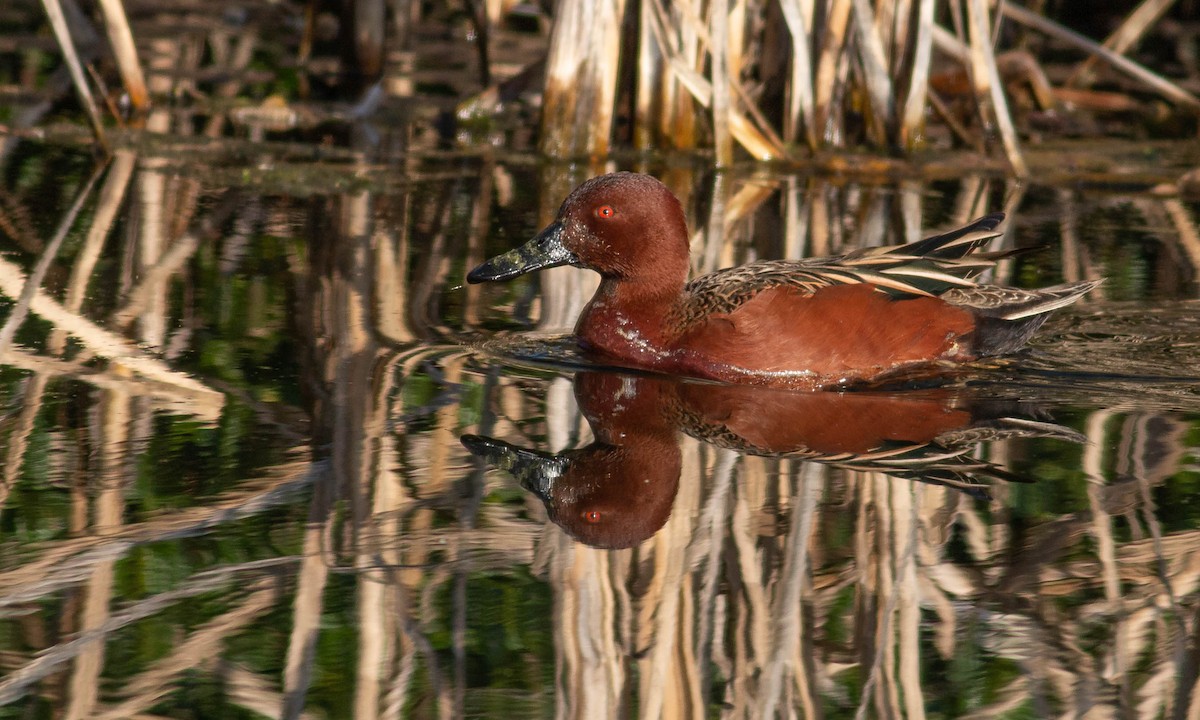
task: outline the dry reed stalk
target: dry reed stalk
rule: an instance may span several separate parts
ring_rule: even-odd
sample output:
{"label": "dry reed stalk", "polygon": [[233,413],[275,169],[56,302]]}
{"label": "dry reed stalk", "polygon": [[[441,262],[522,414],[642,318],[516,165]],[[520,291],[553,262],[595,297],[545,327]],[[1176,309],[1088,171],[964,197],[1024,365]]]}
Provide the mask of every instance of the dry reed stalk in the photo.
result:
{"label": "dry reed stalk", "polygon": [[599,157],[607,154],[611,134],[616,88],[624,0],[567,0],[559,5],[551,37],[543,99],[541,151],[553,157]]}
{"label": "dry reed stalk", "polygon": [[744,95],[745,89],[740,81],[747,69],[748,61],[747,55],[748,45],[753,39],[747,36],[750,29],[749,21],[747,17],[747,6],[748,0],[729,0],[730,7],[727,22],[728,31],[727,54],[727,75],[734,95]]}
{"label": "dry reed stalk", "polygon": [[248,596],[237,607],[205,623],[193,631],[165,657],[157,661],[147,670],[123,682],[122,692],[130,698],[114,706],[106,707],[90,716],[102,720],[119,720],[139,716],[161,702],[164,697],[172,691],[177,678],[188,670],[221,656],[226,641],[275,607],[283,595],[281,584],[277,577],[265,577],[247,586]]}
{"label": "dry reed stalk", "polygon": [[735,98],[734,107],[729,116],[730,131],[734,139],[755,159],[763,161],[789,158],[790,154],[784,145],[783,141],[772,128],[769,122],[741,84],[734,82],[732,88]]}
{"label": "dry reed stalk", "polygon": [[901,482],[891,479],[891,502],[894,520],[894,543],[896,547],[903,547],[907,550],[896,558],[895,576],[896,582],[896,604],[898,680],[905,710],[904,717],[914,720],[922,720],[926,714],[920,673],[922,653],[920,646],[921,618],[918,555],[919,534],[923,523],[918,513],[919,499],[924,488],[916,483]]}
{"label": "dry reed stalk", "polygon": [[[265,717],[281,717],[284,698],[276,688],[277,683],[275,678],[255,673],[247,668],[224,659],[216,659],[216,673],[226,694],[227,701],[234,706],[239,706]],[[311,712],[302,712],[292,720],[318,720],[319,716]]]}
{"label": "dry reed stalk", "polygon": [[[108,174],[100,191],[90,227],[82,248],[77,254],[71,272],[64,301],[64,309],[74,313],[78,313],[86,296],[87,287],[105,242],[126,194],[136,161],[136,155],[128,150],[117,150],[110,161]],[[60,355],[65,347],[66,333],[55,327],[46,345],[50,353]]]}
{"label": "dry reed stalk", "polygon": [[717,167],[727,167],[733,163],[733,146],[730,130],[730,119],[733,109],[730,85],[733,81],[728,64],[728,53],[730,42],[728,0],[713,0],[709,6],[709,40],[710,74],[713,91],[711,109],[714,139],[714,159]]}
{"label": "dry reed stalk", "polygon": [[[213,64],[221,67],[231,79],[219,85],[213,95],[219,98],[232,99],[238,96],[243,90],[242,76],[251,61],[258,42],[258,32],[252,27],[247,27],[237,35],[237,43],[231,52],[228,47],[229,43],[224,32],[215,29],[209,36],[208,46],[213,54]],[[202,133],[206,138],[221,138],[229,113],[218,112],[210,115]],[[303,57],[305,48],[301,47],[297,55]],[[303,63],[303,58],[297,61]]]}
{"label": "dry reed stalk", "polygon": [[673,15],[669,13],[661,0],[647,0],[649,11],[644,16],[661,60],[658,76],[658,116],[656,124],[651,124],[654,139],[680,149],[694,148],[697,144],[695,114],[695,103],[708,109],[712,101],[712,84],[696,69],[700,35],[705,29],[695,12],[685,3],[672,4]]}
{"label": "dry reed stalk", "polygon": [[[127,465],[131,450],[142,438],[134,437],[133,408],[131,397],[123,391],[105,391],[90,417],[88,425],[91,446],[96,449],[96,478],[93,531],[108,535],[121,527],[124,513],[124,486],[129,475]],[[93,642],[80,650],[70,682],[70,698],[66,717],[92,717],[98,701],[99,679],[103,671],[105,642]],[[100,633],[109,620],[113,600],[114,568],[117,558],[108,558],[95,564],[86,583],[87,593],[80,619],[79,630],[83,633]]]}
{"label": "dry reed stalk", "polygon": [[[648,589],[642,597],[637,619],[639,632],[638,647],[652,647],[651,652],[638,665],[640,709],[644,717],[696,717],[699,711],[700,683],[692,650],[695,646],[695,622],[689,609],[692,592],[691,576],[686,562],[687,548],[693,536],[693,520],[699,507],[699,483],[684,483],[680,487],[670,516],[661,530],[646,542],[653,554],[653,567]],[[682,477],[700,477],[700,443],[692,438],[682,438],[681,443]]]}
{"label": "dry reed stalk", "polygon": [[99,111],[94,100],[71,36],[67,21],[59,0],[41,0],[49,19],[58,44],[62,52],[77,93],[87,115],[97,142],[106,155],[109,151]]}
{"label": "dry reed stalk", "polygon": [[[989,11],[985,0],[965,0],[967,9],[967,24],[971,58],[971,77],[976,94],[984,108],[990,106],[1011,170],[1019,177],[1027,177],[1028,170],[1021,154],[1015,128],[1008,107],[996,62],[992,41],[992,31]],[[1006,8],[1008,3],[1002,3]],[[985,104],[985,99],[991,102]]]}
{"label": "dry reed stalk", "polygon": [[[13,427],[6,439],[4,466],[0,483],[0,509],[6,507],[9,494],[16,485],[23,468],[30,438],[43,405],[45,391],[49,376],[43,372],[36,372],[23,382],[22,393],[23,401]],[[8,361],[15,354],[11,350],[3,356],[6,364],[16,366]]]}
{"label": "dry reed stalk", "polygon": [[[188,376],[170,369],[162,362],[146,354],[123,338],[100,327],[89,320],[67,310],[43,292],[37,289],[30,301],[30,310],[77,339],[92,353],[138,373],[148,379],[170,385],[187,394],[203,405],[220,407],[224,396]],[[18,297],[26,283],[20,267],[0,259],[0,291],[13,297]]]}
{"label": "dry reed stalk", "polygon": [[1200,108],[1200,99],[1165,78],[1085,37],[1033,12],[1011,3],[1003,3],[1002,8],[1004,16],[1078,48],[1093,55],[1106,62],[1114,68],[1141,82],[1173,102],[1195,109]]}
{"label": "dry reed stalk", "polygon": [[1200,276],[1200,231],[1190,212],[1178,198],[1167,198],[1162,201],[1162,205],[1176,231],[1176,241],[1189,261],[1193,277]]}
{"label": "dry reed stalk", "polygon": [[278,567],[295,563],[294,556],[216,568],[196,574],[185,580],[176,588],[139,601],[113,614],[103,626],[42,651],[29,662],[0,679],[0,704],[11,703],[26,694],[27,688],[53,672],[58,666],[76,656],[91,643],[102,641],[115,631],[161,612],[167,607],[184,599],[213,592],[229,585],[235,575],[245,575],[251,573],[271,573],[272,577],[265,578],[262,582],[277,583],[273,574]]}
{"label": "dry reed stalk", "polygon": [[105,24],[111,46],[121,75],[132,106],[136,112],[142,112],[149,108],[149,98],[133,38],[121,0],[99,0],[99,4],[105,20]]}
{"label": "dry reed stalk", "polygon": [[633,102],[633,146],[640,150],[651,150],[655,141],[653,117],[656,109],[656,98],[661,97],[661,90],[655,90],[662,84],[664,54],[655,39],[656,26],[654,15],[656,9],[652,2],[640,2],[637,6],[639,16],[638,21],[636,87]]}
{"label": "dry reed stalk", "polygon": [[815,149],[817,145],[814,108],[813,72],[811,64],[812,50],[809,43],[812,31],[811,24],[812,12],[806,13],[799,0],[780,0],[780,5],[792,43],[792,62],[787,102],[788,108],[784,118],[783,136],[788,143],[796,143],[803,132],[805,141],[810,149]]}
{"label": "dry reed stalk", "polygon": [[[699,142],[695,108],[691,95],[705,107],[709,106],[706,98],[711,98],[711,85],[702,75],[703,58],[700,33],[704,31],[704,25],[699,20],[701,13],[697,11],[701,4],[700,0],[684,0],[670,5],[676,13],[673,32],[663,37],[669,38],[670,44],[664,44],[663,49],[671,59],[670,69],[665,75],[673,81],[664,89],[663,116],[660,121],[660,132],[674,147],[686,149],[695,148]],[[660,17],[665,20],[668,16],[664,9]],[[656,5],[661,6],[661,0],[655,0]],[[681,15],[684,22],[679,22]]]}
{"label": "dry reed stalk", "polygon": [[830,135],[834,101],[839,83],[844,81],[844,76],[839,77],[848,64],[841,61],[847,41],[853,0],[830,0],[825,31],[822,39],[820,56],[817,65],[814,87],[814,96],[812,141],[814,150],[819,143],[841,144]]}
{"label": "dry reed stalk", "polygon": [[136,545],[198,535],[223,522],[231,522],[260,513],[292,498],[297,491],[314,483],[325,471],[325,465],[306,462],[293,462],[274,468],[271,477],[246,483],[238,492],[220,496],[207,505],[164,514],[142,523],[125,526],[106,535],[76,538],[48,543],[36,548],[36,556],[22,565],[0,572],[0,610],[39,599],[86,578],[94,564],[110,557],[121,557]]}
{"label": "dry reed stalk", "polygon": [[924,133],[926,108],[928,104],[928,80],[931,69],[934,19],[934,0],[917,0],[915,49],[904,106],[900,120],[900,145],[911,152],[921,143]]}
{"label": "dry reed stalk", "polygon": [[876,26],[875,14],[867,0],[852,0],[854,12],[854,22],[858,44],[858,58],[862,66],[863,79],[870,102],[867,122],[872,130],[874,143],[885,145],[893,122],[894,106],[894,90],[883,43]]}
{"label": "dry reed stalk", "polygon": [[378,718],[381,694],[388,668],[393,660],[395,652],[395,609],[390,607],[386,570],[371,567],[376,561],[373,552],[361,553],[356,556],[356,564],[361,570],[356,574],[357,586],[356,600],[358,636],[354,682],[354,717],[367,719]]}
{"label": "dry reed stalk", "polygon": [[802,661],[798,662],[804,641],[803,592],[810,569],[809,549],[813,536],[818,504],[823,492],[828,467],[815,463],[800,463],[800,474],[791,511],[791,526],[784,545],[787,549],[778,580],[774,583],[773,614],[775,626],[763,684],[761,717],[776,717],[778,709],[787,706],[785,694],[790,683],[785,683],[785,678],[794,682],[799,693],[800,705],[806,710],[804,717],[815,717],[816,702],[815,691]]}
{"label": "dry reed stalk", "polygon": [[38,291],[47,272],[67,234],[73,225],[85,201],[90,197],[91,191],[104,169],[98,166],[81,189],[72,205],[61,220],[53,238],[46,246],[19,293],[15,295],[16,302],[0,330],[0,357],[11,347],[14,335],[27,316],[34,296]]}

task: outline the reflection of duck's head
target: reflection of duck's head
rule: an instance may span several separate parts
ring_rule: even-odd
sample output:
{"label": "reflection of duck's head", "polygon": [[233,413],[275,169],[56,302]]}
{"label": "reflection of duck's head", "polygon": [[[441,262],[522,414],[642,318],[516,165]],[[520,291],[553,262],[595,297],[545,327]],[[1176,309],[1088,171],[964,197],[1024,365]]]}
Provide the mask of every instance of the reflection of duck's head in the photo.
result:
{"label": "reflection of duck's head", "polygon": [[674,442],[656,447],[643,443],[619,446],[596,442],[583,449],[568,451],[557,455],[523,448],[490,438],[466,434],[461,441],[469,451],[491,465],[510,472],[524,488],[538,496],[546,506],[550,519],[575,538],[591,546],[612,549],[632,547],[654,534],[668,519],[678,486],[680,470],[679,449]]}
{"label": "reflection of duck's head", "polygon": [[656,532],[669,518],[679,481],[681,460],[676,428],[664,415],[665,392],[674,392],[674,384],[661,380],[608,373],[579,373],[573,386],[579,406],[592,428],[595,441],[588,446],[554,455],[522,448],[480,436],[464,436],[462,442],[473,453],[494,466],[508,471],[527,489],[544,501],[551,520],[579,540],[591,546],[614,549],[635,546]]}

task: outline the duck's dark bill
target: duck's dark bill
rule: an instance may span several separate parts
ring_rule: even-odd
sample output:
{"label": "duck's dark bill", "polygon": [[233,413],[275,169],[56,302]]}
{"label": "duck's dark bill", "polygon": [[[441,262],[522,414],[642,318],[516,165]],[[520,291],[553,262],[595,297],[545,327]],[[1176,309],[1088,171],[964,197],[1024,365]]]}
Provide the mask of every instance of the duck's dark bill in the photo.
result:
{"label": "duck's dark bill", "polygon": [[569,462],[566,458],[543,452],[519,447],[497,439],[477,435],[467,434],[460,438],[461,443],[473,454],[494,467],[508,472],[527,490],[534,493],[544,500],[549,500],[554,483],[568,468]]}
{"label": "duck's dark bill", "polygon": [[471,271],[466,278],[469,283],[476,283],[505,280],[538,270],[558,266],[577,263],[579,259],[562,244],[562,226],[555,221],[530,241],[519,247],[486,261]]}

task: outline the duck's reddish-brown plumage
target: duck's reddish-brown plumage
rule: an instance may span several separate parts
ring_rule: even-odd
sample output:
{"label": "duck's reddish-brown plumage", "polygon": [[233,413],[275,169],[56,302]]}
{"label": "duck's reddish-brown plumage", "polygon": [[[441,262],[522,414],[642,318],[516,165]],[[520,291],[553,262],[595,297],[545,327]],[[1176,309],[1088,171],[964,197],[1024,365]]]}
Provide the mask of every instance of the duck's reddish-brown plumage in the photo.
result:
{"label": "duck's reddish-brown plumage", "polygon": [[1097,283],[1078,283],[1031,291],[977,284],[972,278],[995,263],[995,256],[975,252],[993,237],[1003,215],[993,214],[954,232],[902,246],[875,248],[839,257],[796,261],[764,261],[712,273],[688,282],[688,233],[680,201],[662,184],[649,176],[618,172],[587,181],[566,198],[555,222],[525,246],[487,261],[467,277],[472,282],[504,279],[545,267],[569,263],[601,274],[601,285],[577,322],[576,334],[585,350],[634,367],[730,382],[809,388],[878,380],[917,368],[1010,352],[1022,346],[1051,310],[1074,302]]}

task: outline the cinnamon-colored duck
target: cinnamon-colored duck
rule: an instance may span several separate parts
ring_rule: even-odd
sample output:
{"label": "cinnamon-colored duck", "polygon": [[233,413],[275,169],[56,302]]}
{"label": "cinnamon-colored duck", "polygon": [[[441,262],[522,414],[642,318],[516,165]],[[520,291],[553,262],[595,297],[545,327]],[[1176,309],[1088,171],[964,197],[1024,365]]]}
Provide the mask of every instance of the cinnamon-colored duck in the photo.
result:
{"label": "cinnamon-colored duck", "polygon": [[1028,290],[979,284],[971,279],[994,265],[997,255],[972,254],[996,235],[1003,213],[988,215],[959,230],[905,245],[862,250],[839,257],[791,261],[761,261],[712,273],[689,281],[689,236],[681,203],[665,185],[648,175],[617,172],[588,180],[567,196],[555,221],[525,245],[489,260],[468,273],[469,283],[505,280],[540,269],[568,264],[597,271],[603,280],[574,329],[582,349],[625,366],[712,380],[811,389],[876,381],[1019,350],[1053,310],[1071,304],[1096,285],[1096,280]]}

